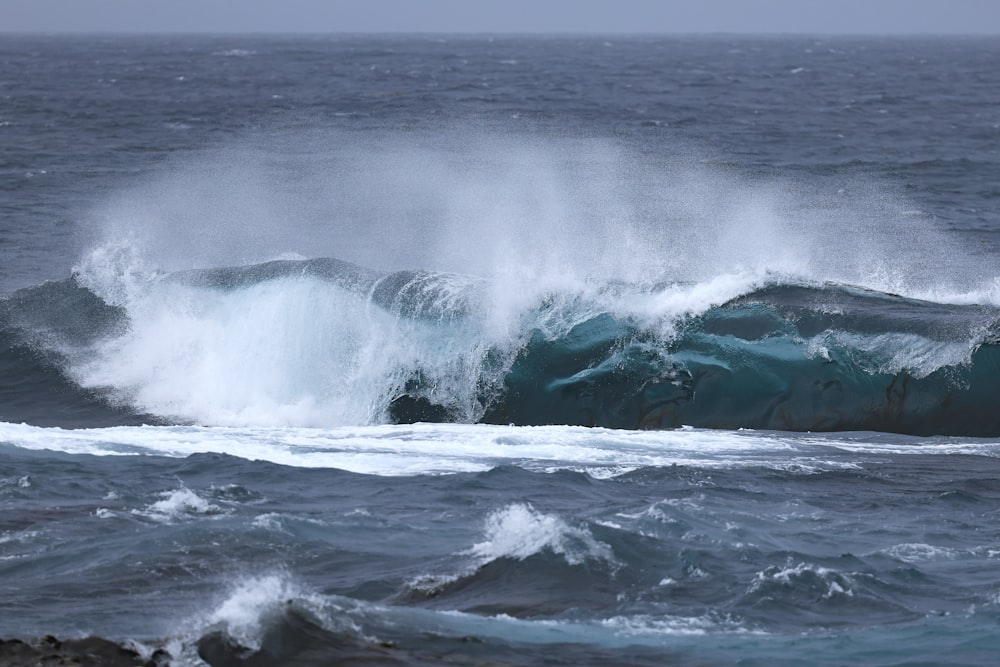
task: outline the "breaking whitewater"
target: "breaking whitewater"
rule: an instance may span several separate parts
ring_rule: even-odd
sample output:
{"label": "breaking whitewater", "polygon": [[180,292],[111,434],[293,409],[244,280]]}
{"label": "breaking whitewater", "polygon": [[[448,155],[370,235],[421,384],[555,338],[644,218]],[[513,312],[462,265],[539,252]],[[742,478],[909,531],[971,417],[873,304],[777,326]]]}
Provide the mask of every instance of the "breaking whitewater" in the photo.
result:
{"label": "breaking whitewater", "polygon": [[[55,166],[18,175],[5,216],[0,337],[0,636],[0,659],[19,665],[53,654],[119,665],[503,664],[990,665],[998,650],[1000,527],[1000,310],[991,153],[960,129],[980,117],[942,92],[933,112],[955,119],[947,145],[974,157],[916,164],[892,138],[921,96],[860,96],[844,114],[866,113],[856,132],[804,157],[775,138],[851,125],[832,110],[772,110],[782,127],[740,125],[765,100],[819,89],[831,100],[854,89],[831,72],[919,72],[947,92],[954,73],[919,60],[914,53],[946,54],[980,77],[991,76],[996,41],[805,42],[793,40],[633,40],[620,44],[539,39],[436,41],[418,38],[262,39],[253,50],[219,37],[90,43],[6,37],[0,44],[67,100],[39,101],[17,88],[9,164],[38,161],[33,137],[48,136]],[[101,173],[100,116],[74,116],[73,76],[42,67],[65,52],[96,56],[73,67],[120,67],[111,86],[132,85],[133,102],[104,110],[138,140],[109,148],[122,164]],[[510,107],[553,75],[589,83],[594,107],[579,107],[565,87],[534,103],[547,113],[523,123]],[[312,66],[322,62],[366,64],[346,71],[325,127],[304,97],[325,85]],[[636,78],[618,95],[592,92],[619,79],[575,60],[598,46]],[[688,122],[681,110],[723,84],[744,93]],[[658,96],[659,62],[676,62],[679,87],[669,104]],[[829,60],[810,88],[791,81],[804,57]],[[413,79],[437,91],[430,98],[389,96]],[[267,112],[253,106],[261,70],[274,88]],[[743,143],[753,155],[723,160],[711,150]],[[232,99],[258,109],[238,124],[228,115]],[[32,128],[33,103],[63,123]],[[676,116],[674,125],[647,123],[650,108]],[[285,71],[297,72],[302,84],[279,83]],[[207,74],[228,70],[224,86]]]}

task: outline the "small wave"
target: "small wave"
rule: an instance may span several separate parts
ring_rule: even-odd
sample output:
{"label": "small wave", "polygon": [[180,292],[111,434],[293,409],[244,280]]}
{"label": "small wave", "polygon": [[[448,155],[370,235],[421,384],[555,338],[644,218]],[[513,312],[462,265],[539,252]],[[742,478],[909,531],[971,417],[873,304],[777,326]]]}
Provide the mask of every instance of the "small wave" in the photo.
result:
{"label": "small wave", "polygon": [[745,591],[736,602],[736,607],[748,617],[773,628],[785,624],[829,627],[835,624],[852,625],[876,617],[885,622],[912,621],[922,617],[926,612],[911,607],[901,596],[893,574],[884,578],[876,572],[868,570],[860,560],[846,554],[838,558],[839,562],[852,564],[852,572],[816,563],[789,557],[784,564],[770,566],[757,572]]}
{"label": "small wave", "polygon": [[521,619],[502,614],[485,616],[454,611],[433,611],[410,606],[384,606],[313,593],[282,574],[251,577],[238,583],[214,611],[195,622],[193,630],[185,632],[187,646],[179,646],[170,652],[196,661],[189,648],[196,645],[198,656],[211,664],[294,664],[370,662],[374,664],[441,664],[469,650],[470,643],[483,659],[522,665],[538,647],[579,645],[577,655],[587,663],[611,664],[622,656],[614,651],[628,647],[676,647],[676,641],[712,634],[727,635],[753,633],[731,617],[711,614],[695,617],[638,615],[614,617],[587,622],[559,619]]}
{"label": "small wave", "polygon": [[611,583],[620,567],[611,547],[595,538],[587,527],[571,525],[560,517],[535,511],[530,505],[515,503],[489,513],[484,522],[484,540],[458,555],[474,557],[474,563],[457,573],[422,575],[408,582],[400,597],[407,602],[490,615],[501,614],[517,617],[541,617],[559,614],[570,608],[603,608],[620,592]]}
{"label": "small wave", "polygon": [[222,515],[227,513],[224,509],[206,500],[193,491],[185,487],[170,491],[166,491],[159,494],[162,499],[151,504],[141,510],[133,510],[133,514],[160,522],[169,523],[199,517],[210,517]]}
{"label": "small wave", "polygon": [[283,515],[278,513],[271,512],[257,515],[251,523],[254,527],[276,532],[289,533],[283,526],[282,521]]}
{"label": "small wave", "polygon": [[276,532],[288,534],[293,534],[293,532],[288,526],[288,524],[305,524],[322,527],[329,526],[328,522],[318,519],[273,512],[268,512],[256,516],[251,523],[253,527]]}
{"label": "small wave", "polygon": [[280,573],[246,578],[235,584],[227,596],[207,617],[203,622],[206,627],[201,631],[220,630],[243,646],[254,650],[259,649],[266,629],[278,617],[284,614],[290,606],[329,621],[326,611],[329,600],[314,592],[303,588],[289,577]]}
{"label": "small wave", "polygon": [[500,558],[511,558],[522,560],[548,550],[563,557],[569,565],[578,565],[588,560],[602,561],[613,565],[617,564],[611,547],[595,539],[588,528],[571,526],[559,517],[538,512],[529,505],[516,503],[491,513],[486,519],[484,529],[486,540],[474,545],[467,553],[484,563]]}
{"label": "small wave", "polygon": [[45,548],[38,543],[45,535],[44,531],[29,529],[25,530],[5,531],[0,532],[0,561],[9,561],[24,558],[32,558]]}
{"label": "small wave", "polygon": [[958,556],[958,552],[954,549],[921,543],[906,543],[893,546],[883,550],[884,553],[903,562],[911,563],[935,560],[947,560],[954,559]]}
{"label": "small wave", "polygon": [[15,543],[26,543],[31,541],[40,536],[42,533],[36,530],[25,530],[21,531],[5,531],[0,534],[0,544]]}
{"label": "small wave", "polygon": [[814,600],[827,600],[840,596],[853,597],[855,584],[851,577],[828,568],[808,563],[800,563],[796,565],[772,566],[756,574],[747,591],[748,595],[755,598],[763,597],[770,598],[782,589],[795,592],[796,597],[803,595]]}
{"label": "small wave", "polygon": [[26,475],[22,476],[5,478],[0,478],[0,490],[5,487],[25,489],[31,487],[31,481],[29,476]]}
{"label": "small wave", "polygon": [[672,616],[651,616],[647,615],[619,616],[601,620],[599,624],[624,637],[663,636],[702,636],[708,634],[766,634],[760,631],[753,631],[746,627],[742,621],[727,615],[710,614],[703,616],[690,617]]}
{"label": "small wave", "polygon": [[235,48],[233,49],[224,50],[213,52],[211,55],[219,57],[246,57],[256,55],[256,50]]}

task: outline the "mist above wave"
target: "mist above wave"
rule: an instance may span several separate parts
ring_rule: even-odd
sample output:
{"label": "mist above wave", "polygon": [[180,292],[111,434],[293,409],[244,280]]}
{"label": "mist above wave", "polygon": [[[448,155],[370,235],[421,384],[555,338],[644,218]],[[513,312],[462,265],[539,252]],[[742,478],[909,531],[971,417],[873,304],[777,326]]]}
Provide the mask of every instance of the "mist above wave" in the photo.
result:
{"label": "mist above wave", "polygon": [[[409,132],[306,130],[296,133],[249,134],[227,145],[173,158],[156,173],[109,196],[89,217],[92,250],[128,241],[133,253],[128,270],[174,270],[258,263],[280,257],[334,257],[378,270],[420,269],[485,277],[510,300],[526,289],[543,290],[589,282],[702,281],[726,274],[777,274],[847,283],[916,296],[929,289],[968,290],[983,283],[982,266],[967,267],[967,248],[904,198],[891,181],[843,176],[765,176],[734,167],[710,151],[682,143],[650,153],[645,147],[601,137],[467,125]],[[86,253],[79,266],[94,266]]]}

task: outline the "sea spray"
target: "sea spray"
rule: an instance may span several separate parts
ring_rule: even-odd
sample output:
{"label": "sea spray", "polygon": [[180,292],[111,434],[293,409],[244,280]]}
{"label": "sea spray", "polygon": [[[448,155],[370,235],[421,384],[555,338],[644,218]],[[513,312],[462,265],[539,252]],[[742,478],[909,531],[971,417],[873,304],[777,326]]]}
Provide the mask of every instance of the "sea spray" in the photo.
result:
{"label": "sea spray", "polygon": [[420,269],[480,276],[511,296],[549,282],[561,292],[570,284],[667,281],[702,281],[730,273],[777,274],[809,280],[846,282],[904,294],[920,289],[969,289],[982,284],[982,276],[959,260],[970,251],[926,215],[913,215],[913,207],[890,181],[844,176],[810,179],[749,175],[713,165],[705,150],[682,143],[656,157],[605,138],[472,125],[435,131],[379,132],[375,137],[332,130],[246,134],[226,145],[170,159],[156,172],[110,196],[89,215],[91,248],[132,236],[144,260],[163,271],[256,263],[290,253],[303,257],[331,256],[380,270]]}

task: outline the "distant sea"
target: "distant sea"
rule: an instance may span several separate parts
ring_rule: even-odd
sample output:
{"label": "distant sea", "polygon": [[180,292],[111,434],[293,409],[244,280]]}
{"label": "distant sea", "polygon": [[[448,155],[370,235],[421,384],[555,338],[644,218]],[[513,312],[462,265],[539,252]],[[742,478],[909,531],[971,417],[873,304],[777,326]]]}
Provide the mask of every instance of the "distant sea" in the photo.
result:
{"label": "distant sea", "polygon": [[190,665],[994,665],[1000,638],[1000,39],[973,37],[52,36],[0,34],[0,639],[105,637],[148,659]]}

